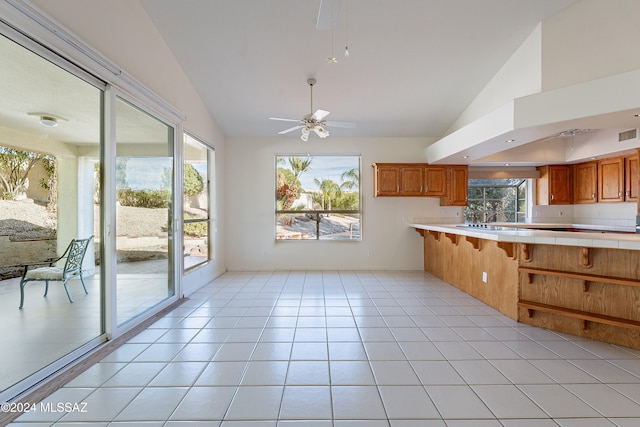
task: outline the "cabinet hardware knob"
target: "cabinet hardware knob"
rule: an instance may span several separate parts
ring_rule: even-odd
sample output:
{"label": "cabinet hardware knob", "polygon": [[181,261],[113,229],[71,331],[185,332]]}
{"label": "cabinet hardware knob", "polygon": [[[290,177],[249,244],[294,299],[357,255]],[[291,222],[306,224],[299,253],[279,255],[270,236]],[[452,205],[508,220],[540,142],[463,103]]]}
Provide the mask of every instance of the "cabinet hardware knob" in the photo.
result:
{"label": "cabinet hardware knob", "polygon": [[595,193],[592,193],[592,196],[590,197],[595,198]]}
{"label": "cabinet hardware knob", "polygon": [[551,194],[551,200],[554,200],[554,194]]}

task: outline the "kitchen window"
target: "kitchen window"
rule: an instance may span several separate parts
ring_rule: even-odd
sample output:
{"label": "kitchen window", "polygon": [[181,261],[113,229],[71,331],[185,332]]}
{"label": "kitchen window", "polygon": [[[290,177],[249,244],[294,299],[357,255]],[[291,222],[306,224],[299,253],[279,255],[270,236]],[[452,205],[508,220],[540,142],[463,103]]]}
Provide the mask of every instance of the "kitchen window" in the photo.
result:
{"label": "kitchen window", "polygon": [[361,240],[360,156],[352,155],[277,155],[275,159],[276,180],[275,203],[276,207],[275,218],[275,240],[332,240],[336,241]]}
{"label": "kitchen window", "polygon": [[465,222],[470,223],[515,222],[525,222],[527,202],[527,180],[519,178],[509,178],[505,179],[468,179],[468,205],[464,210]]}

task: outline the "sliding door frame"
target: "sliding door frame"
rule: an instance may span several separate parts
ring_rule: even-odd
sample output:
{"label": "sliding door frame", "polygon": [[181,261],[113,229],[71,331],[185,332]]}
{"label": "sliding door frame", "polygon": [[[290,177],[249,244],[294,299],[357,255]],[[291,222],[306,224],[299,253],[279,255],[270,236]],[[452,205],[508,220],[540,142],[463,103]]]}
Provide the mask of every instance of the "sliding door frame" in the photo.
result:
{"label": "sliding door frame", "polygon": [[[30,376],[0,393],[0,402],[10,401],[33,387],[60,375],[98,349],[107,341],[120,336],[176,302],[183,295],[182,284],[182,209],[175,209],[182,205],[181,196],[182,192],[184,115],[140,82],[41,11],[27,0],[2,0],[0,4],[0,34],[5,36],[103,91],[101,142],[101,183],[102,201],[100,209],[102,238],[101,256],[102,328],[100,335]],[[116,285],[115,180],[115,97],[123,99],[173,128],[173,156],[174,165],[172,201],[173,205],[171,250],[173,254],[172,280],[174,284],[174,294],[128,322],[118,326],[116,314],[117,304]]]}

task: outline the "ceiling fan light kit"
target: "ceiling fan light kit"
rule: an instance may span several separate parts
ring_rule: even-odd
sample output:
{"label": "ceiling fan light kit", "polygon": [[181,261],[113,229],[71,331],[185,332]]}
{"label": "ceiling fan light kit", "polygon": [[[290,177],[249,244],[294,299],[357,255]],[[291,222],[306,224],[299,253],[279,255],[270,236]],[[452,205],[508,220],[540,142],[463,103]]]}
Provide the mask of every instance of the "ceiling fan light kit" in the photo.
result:
{"label": "ceiling fan light kit", "polygon": [[355,128],[356,124],[352,122],[326,122],[325,117],[330,113],[327,111],[318,109],[314,113],[313,106],[313,87],[316,83],[315,78],[310,78],[306,81],[310,87],[310,113],[305,116],[301,120],[280,118],[269,118],[272,120],[294,122],[298,122],[299,124],[295,126],[279,132],[277,133],[283,135],[298,129],[301,129],[301,140],[307,142],[309,137],[309,133],[313,132],[319,137],[323,139],[329,136],[329,131],[325,128],[330,127]]}

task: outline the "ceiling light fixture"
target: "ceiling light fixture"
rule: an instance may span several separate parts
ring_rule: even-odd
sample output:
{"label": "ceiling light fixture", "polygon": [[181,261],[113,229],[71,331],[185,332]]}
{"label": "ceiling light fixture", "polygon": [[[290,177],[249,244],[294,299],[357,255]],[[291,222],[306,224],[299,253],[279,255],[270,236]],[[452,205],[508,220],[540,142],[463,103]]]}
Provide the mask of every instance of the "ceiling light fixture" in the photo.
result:
{"label": "ceiling light fixture", "polygon": [[68,121],[68,119],[55,114],[43,112],[29,112],[28,115],[38,117],[40,124],[45,127],[50,128],[56,127],[61,121]]}
{"label": "ceiling light fixture", "polygon": [[303,127],[302,129],[301,140],[305,142],[307,142],[309,137],[309,132],[310,132],[308,127]]}
{"label": "ceiling light fixture", "polygon": [[345,49],[344,56],[347,57],[350,55],[348,47],[348,0],[345,0]]}
{"label": "ceiling light fixture", "polygon": [[592,131],[592,129],[570,129],[555,134],[550,137],[565,137],[569,136],[573,137],[584,133],[588,133]]}
{"label": "ceiling light fixture", "polygon": [[40,116],[40,121],[39,121],[42,126],[48,127],[50,128],[55,127],[59,124],[58,123],[57,119],[55,117],[47,116]]}
{"label": "ceiling light fixture", "polygon": [[275,120],[289,122],[297,122],[297,125],[279,132],[277,133],[281,135],[301,129],[302,131],[301,139],[307,142],[309,133],[312,131],[317,134],[320,138],[325,138],[329,136],[329,131],[325,128],[330,127],[356,128],[356,123],[348,122],[326,121],[325,118],[330,114],[329,111],[321,110],[319,109],[314,112],[313,105],[313,86],[317,83],[313,77],[306,80],[310,87],[310,112],[301,119],[277,118],[272,117],[270,120]]}
{"label": "ceiling light fixture", "polygon": [[334,54],[334,0],[331,0],[331,56],[327,59],[329,63],[337,63],[338,61]]}
{"label": "ceiling light fixture", "polygon": [[515,142],[515,139],[509,139],[504,142],[508,143],[512,143]]}
{"label": "ceiling light fixture", "polygon": [[329,136],[329,132],[326,130],[321,126],[317,126],[313,128],[313,130],[319,137],[324,139],[325,138]]}

